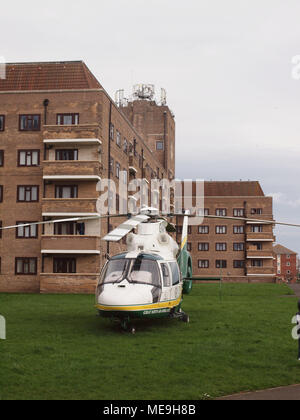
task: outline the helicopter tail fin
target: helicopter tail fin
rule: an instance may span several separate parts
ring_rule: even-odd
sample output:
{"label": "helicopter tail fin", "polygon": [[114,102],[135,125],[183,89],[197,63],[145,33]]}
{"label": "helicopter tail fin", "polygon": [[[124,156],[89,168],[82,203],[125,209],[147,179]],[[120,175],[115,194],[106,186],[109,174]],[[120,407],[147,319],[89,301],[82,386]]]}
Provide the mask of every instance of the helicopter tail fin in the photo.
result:
{"label": "helicopter tail fin", "polygon": [[188,241],[188,236],[189,218],[190,212],[186,210],[185,215],[183,222],[183,225],[181,245],[180,253],[178,259],[178,263],[182,274],[183,280],[183,294],[190,294],[193,285],[192,274],[192,262],[191,257],[188,251],[187,245]]}

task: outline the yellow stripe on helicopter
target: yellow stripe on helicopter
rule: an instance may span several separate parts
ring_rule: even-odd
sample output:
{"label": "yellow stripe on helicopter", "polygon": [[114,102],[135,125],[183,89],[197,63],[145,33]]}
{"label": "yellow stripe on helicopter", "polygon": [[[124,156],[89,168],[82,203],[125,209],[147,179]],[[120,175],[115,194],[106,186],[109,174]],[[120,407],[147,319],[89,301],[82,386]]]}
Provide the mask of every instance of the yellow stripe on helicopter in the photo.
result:
{"label": "yellow stripe on helicopter", "polygon": [[181,248],[182,251],[187,243],[188,238],[186,236],[182,243]]}
{"label": "yellow stripe on helicopter", "polygon": [[181,297],[178,299],[165,302],[162,302],[154,304],[142,305],[120,306],[112,306],[96,305],[96,308],[102,311],[109,311],[126,312],[143,311],[159,309],[168,308],[166,309],[172,308],[178,306],[181,302]]}

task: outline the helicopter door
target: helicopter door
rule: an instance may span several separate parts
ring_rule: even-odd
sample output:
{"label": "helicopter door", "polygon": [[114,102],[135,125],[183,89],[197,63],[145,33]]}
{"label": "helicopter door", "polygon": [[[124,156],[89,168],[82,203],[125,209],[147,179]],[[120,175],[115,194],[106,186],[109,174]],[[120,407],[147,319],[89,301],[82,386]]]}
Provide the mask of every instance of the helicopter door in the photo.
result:
{"label": "helicopter door", "polygon": [[182,286],[180,272],[177,262],[170,262],[169,264],[170,266],[172,279],[171,296],[171,300],[176,299],[176,300],[181,296],[182,292]]}
{"label": "helicopter door", "polygon": [[169,270],[169,265],[166,263],[161,263],[160,266],[161,266],[162,280],[163,280],[162,285],[163,286],[162,291],[162,301],[166,301],[171,300],[171,286],[172,282],[170,268]]}

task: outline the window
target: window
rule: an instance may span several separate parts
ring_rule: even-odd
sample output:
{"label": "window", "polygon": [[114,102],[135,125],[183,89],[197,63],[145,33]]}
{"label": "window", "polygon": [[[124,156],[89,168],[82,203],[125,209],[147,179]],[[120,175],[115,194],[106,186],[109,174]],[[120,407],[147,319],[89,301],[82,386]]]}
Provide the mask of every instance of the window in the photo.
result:
{"label": "window", "polygon": [[198,233],[201,234],[209,234],[209,226],[199,226],[198,229]]}
{"label": "window", "polygon": [[287,274],[290,275],[291,273],[291,271],[289,270],[287,270]]}
{"label": "window", "polygon": [[2,150],[0,150],[0,167],[3,167],[4,165],[4,151]]}
{"label": "window", "polygon": [[40,162],[40,151],[38,150],[21,150],[19,151],[18,152],[18,166],[32,167],[33,166],[39,166]]}
{"label": "window", "polygon": [[78,198],[78,186],[74,185],[69,185],[71,186],[56,186],[55,191],[55,198],[61,199],[65,199]]}
{"label": "window", "polygon": [[216,251],[223,251],[223,252],[227,250],[227,244],[225,243],[216,243]]}
{"label": "window", "polygon": [[244,234],[244,226],[234,226],[233,229],[233,233],[236,234]]}
{"label": "window", "polygon": [[20,115],[19,120],[19,130],[22,131],[40,131],[41,120],[41,116],[39,115]]}
{"label": "window", "polygon": [[262,233],[263,231],[263,226],[261,225],[255,225],[251,226],[251,232],[254,233]]}
{"label": "window", "polygon": [[245,249],[244,243],[234,243],[233,246],[233,250],[236,251],[244,251]]}
{"label": "window", "polygon": [[254,267],[263,267],[263,260],[252,260],[251,262],[251,266]]}
{"label": "window", "polygon": [[116,163],[116,176],[119,180],[120,177],[120,173],[121,167],[119,163],[117,161]]}
{"label": "window", "polygon": [[192,243],[188,242],[190,243],[187,243],[187,250],[188,252],[192,252]]}
{"label": "window", "polygon": [[[263,244],[261,243],[252,243],[254,244],[250,245],[251,249],[252,247],[257,249],[254,250],[262,250],[263,248]],[[251,250],[250,248],[249,250]]]}
{"label": "window", "polygon": [[118,147],[121,147],[121,135],[119,131],[117,131],[116,134],[116,143]]}
{"label": "window", "polygon": [[172,262],[170,263],[169,264],[171,269],[172,277],[172,282],[173,286],[174,286],[180,283],[180,273],[178,264],[176,262]]}
{"label": "window", "polygon": [[123,183],[126,184],[127,184],[128,178],[128,174],[126,169],[124,169],[123,172]]}
{"label": "window", "polygon": [[209,251],[209,243],[198,243],[198,251],[202,252],[206,252]]}
{"label": "window", "polygon": [[124,139],[123,148],[124,153],[126,153],[127,155],[128,151],[128,143],[127,139]]}
{"label": "window", "polygon": [[70,114],[57,114],[57,125],[78,125],[79,123],[79,114],[77,113],[72,113]]}
{"label": "window", "polygon": [[114,125],[112,124],[110,124],[110,140],[112,140],[113,142],[114,138]]}
{"label": "window", "polygon": [[251,211],[251,215],[261,215],[263,214],[263,210],[260,208],[252,208]]}
{"label": "window", "polygon": [[37,258],[16,258],[15,261],[15,274],[18,275],[36,275],[37,273]]}
{"label": "window", "polygon": [[227,268],[227,261],[225,260],[216,260],[216,268],[220,269],[223,268]]}
{"label": "window", "polygon": [[54,258],[53,263],[53,272],[56,273],[76,273],[76,258]]}
{"label": "window", "polygon": [[112,157],[110,160],[110,172],[113,176],[114,172],[114,160]]}
{"label": "window", "polygon": [[288,261],[286,264],[287,267],[290,267],[291,265],[290,261],[289,263]]}
{"label": "window", "polygon": [[64,149],[58,149],[60,150],[56,150],[56,160],[59,161],[78,161],[78,150],[76,149],[68,149],[62,150]]}
{"label": "window", "polygon": [[2,133],[5,129],[5,117],[4,115],[0,115],[0,130]]}
{"label": "window", "polygon": [[236,217],[244,217],[244,209],[234,209],[233,212],[233,216]]}
{"label": "window", "polygon": [[216,216],[220,216],[222,217],[227,216],[227,210],[225,209],[216,209]]}
{"label": "window", "polygon": [[0,203],[3,202],[3,187],[4,186],[0,185]]}
{"label": "window", "polygon": [[201,269],[208,269],[209,267],[209,260],[198,260],[198,268]]}
{"label": "window", "polygon": [[292,257],[289,255],[287,255],[287,259],[290,259]]}
{"label": "window", "polygon": [[238,269],[245,268],[245,261],[243,260],[236,260],[234,261],[233,262],[233,268]]}
{"label": "window", "polygon": [[182,234],[183,230],[183,227],[181,226],[177,226],[176,228],[177,234]]}
{"label": "window", "polygon": [[39,186],[18,186],[17,191],[17,201],[20,202],[38,202],[39,200]]}
{"label": "window", "polygon": [[171,281],[169,268],[167,264],[161,264],[161,268],[163,277],[163,283],[164,287],[170,287],[171,285]]}
{"label": "window", "polygon": [[162,141],[157,141],[156,144],[156,150],[159,151],[163,151],[164,149],[164,142]]}
{"label": "window", "polygon": [[74,235],[78,234],[83,235],[85,234],[85,224],[83,223],[78,224],[75,222],[67,222],[63,223],[58,223],[54,224],[54,235]]}
{"label": "window", "polygon": [[225,226],[216,226],[216,234],[226,234],[227,232],[227,227]]}
{"label": "window", "polygon": [[[36,225],[31,225],[27,226],[19,226],[16,231],[16,236],[19,240],[20,238],[27,239],[38,238],[38,226]],[[30,222],[26,221],[24,222],[18,222],[15,224],[20,225],[24,225],[30,223],[36,223],[34,222]]]}
{"label": "window", "polygon": [[199,214],[197,215],[201,217],[205,216],[209,216],[210,212],[209,209],[199,209],[197,213]]}

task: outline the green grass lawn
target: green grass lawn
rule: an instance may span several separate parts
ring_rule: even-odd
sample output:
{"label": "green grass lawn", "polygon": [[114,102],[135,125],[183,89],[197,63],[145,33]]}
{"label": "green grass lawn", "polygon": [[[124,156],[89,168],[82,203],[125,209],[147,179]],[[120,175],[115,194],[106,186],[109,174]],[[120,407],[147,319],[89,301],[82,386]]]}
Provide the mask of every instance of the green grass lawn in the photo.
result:
{"label": "green grass lawn", "polygon": [[292,292],[286,286],[272,285],[236,285],[224,284],[223,297],[220,302],[218,285],[195,285],[191,295],[185,298],[183,309],[190,314],[191,321],[189,325],[176,320],[140,321],[136,323],[137,333],[134,337],[123,332],[108,320],[96,317],[93,296],[27,295],[14,295],[0,294],[0,313],[7,318],[7,341],[0,341],[0,399],[98,399],[102,400],[131,399],[203,399],[205,394],[216,397],[241,391],[261,389],[291,384],[300,382],[300,365],[297,361],[297,342],[291,339],[291,320],[296,311],[297,297],[281,297]]}

